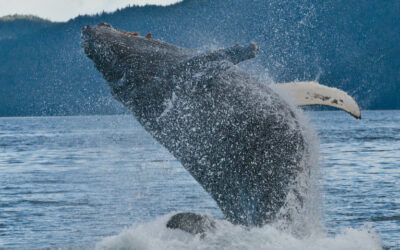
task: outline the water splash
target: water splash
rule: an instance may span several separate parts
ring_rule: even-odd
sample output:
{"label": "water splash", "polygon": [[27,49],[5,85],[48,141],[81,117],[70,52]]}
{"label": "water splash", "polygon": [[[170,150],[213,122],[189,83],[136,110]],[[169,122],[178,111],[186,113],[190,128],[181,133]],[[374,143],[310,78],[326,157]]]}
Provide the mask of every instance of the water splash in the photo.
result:
{"label": "water splash", "polygon": [[218,220],[216,224],[217,229],[214,234],[209,234],[203,239],[199,236],[194,236],[179,230],[167,229],[165,225],[171,214],[159,218],[154,221],[141,224],[136,224],[131,227],[126,229],[118,235],[104,238],[96,245],[96,249],[195,249],[257,249],[280,250],[318,250],[322,249],[331,250],[357,250],[361,249],[370,250],[375,250],[382,249],[379,237],[374,230],[366,226],[360,229],[346,229],[341,233],[335,236],[330,236],[322,232],[312,234],[306,237],[301,238],[297,237],[290,233],[278,229],[273,226],[269,225],[259,228],[248,229],[240,226],[234,225],[226,221]]}

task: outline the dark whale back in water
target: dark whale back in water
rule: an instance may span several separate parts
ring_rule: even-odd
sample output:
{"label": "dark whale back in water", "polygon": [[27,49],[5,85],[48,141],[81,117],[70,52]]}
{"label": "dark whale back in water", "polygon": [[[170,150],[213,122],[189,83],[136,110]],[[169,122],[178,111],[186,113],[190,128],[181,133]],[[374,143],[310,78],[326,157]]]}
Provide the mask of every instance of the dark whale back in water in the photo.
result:
{"label": "dark whale back in water", "polygon": [[144,128],[177,158],[188,171],[214,199],[228,220],[234,223],[251,226],[260,226],[275,219],[279,211],[285,204],[289,193],[293,194],[300,204],[302,197],[296,190],[296,179],[300,173],[308,172],[308,147],[300,124],[291,107],[272,90],[236,66],[240,62],[257,56],[258,47],[254,43],[244,46],[237,45],[227,49],[201,53],[181,48],[150,38],[140,37],[135,34],[116,30],[107,24],[100,24],[94,27],[85,27],[82,31],[83,49],[109,83],[113,96],[130,109]]}
{"label": "dark whale back in water", "polygon": [[213,219],[206,215],[201,215],[193,213],[179,213],[172,216],[169,220],[166,225],[167,228],[175,229],[179,229],[186,232],[193,234],[201,234],[203,238],[206,234],[206,233],[215,231],[216,227],[215,222]]}

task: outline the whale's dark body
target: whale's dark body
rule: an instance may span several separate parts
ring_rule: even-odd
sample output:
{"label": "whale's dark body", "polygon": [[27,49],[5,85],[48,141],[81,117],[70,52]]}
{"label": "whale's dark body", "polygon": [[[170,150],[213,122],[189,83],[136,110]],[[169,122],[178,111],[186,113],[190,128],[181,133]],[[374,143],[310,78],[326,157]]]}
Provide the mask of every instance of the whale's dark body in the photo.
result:
{"label": "whale's dark body", "polygon": [[275,219],[280,209],[285,206],[286,198],[290,191],[301,202],[301,196],[296,190],[296,179],[299,174],[307,171],[307,144],[297,118],[291,107],[269,88],[236,66],[241,61],[255,57],[258,49],[253,43],[248,46],[236,46],[229,48],[201,54],[194,51],[181,48],[154,39],[139,37],[130,33],[118,31],[107,24],[100,24],[93,27],[85,27],[82,31],[83,47],[87,56],[93,60],[96,67],[109,83],[113,96],[131,110],[143,127],[177,158],[188,171],[214,199],[228,220],[234,223],[251,226],[260,226]]}

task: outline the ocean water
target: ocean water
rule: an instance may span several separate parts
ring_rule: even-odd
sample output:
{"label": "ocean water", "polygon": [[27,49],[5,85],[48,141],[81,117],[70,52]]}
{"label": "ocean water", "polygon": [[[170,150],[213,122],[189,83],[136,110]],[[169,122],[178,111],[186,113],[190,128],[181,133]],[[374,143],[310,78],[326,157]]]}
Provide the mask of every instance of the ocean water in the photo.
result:
{"label": "ocean water", "polygon": [[400,111],[363,111],[363,120],[355,120],[343,112],[324,111],[320,112],[305,112],[320,138],[320,154],[318,183],[319,211],[314,217],[324,226],[318,226],[310,234],[300,237],[284,231],[273,225],[268,225],[262,228],[247,229],[233,225],[223,220],[218,220],[216,233],[207,235],[205,239],[175,230],[165,229],[165,223],[170,215],[177,211],[191,211],[209,214],[216,218],[223,218],[214,202],[171,155],[147,134],[132,116],[23,117],[19,118],[0,118],[0,248],[11,249],[41,249],[45,248],[88,249],[264,249],[400,249]]}

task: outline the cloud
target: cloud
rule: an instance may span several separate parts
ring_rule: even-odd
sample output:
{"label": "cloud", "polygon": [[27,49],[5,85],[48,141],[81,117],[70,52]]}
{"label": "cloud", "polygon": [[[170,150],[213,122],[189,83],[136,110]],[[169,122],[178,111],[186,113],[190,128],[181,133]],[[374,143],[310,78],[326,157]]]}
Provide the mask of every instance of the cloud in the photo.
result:
{"label": "cloud", "polygon": [[95,14],[104,11],[110,12],[120,8],[126,7],[128,5],[143,5],[148,4],[167,5],[179,2],[179,0],[11,0],[0,0],[0,16],[16,14],[32,14],[55,21],[66,21],[81,14]]}

